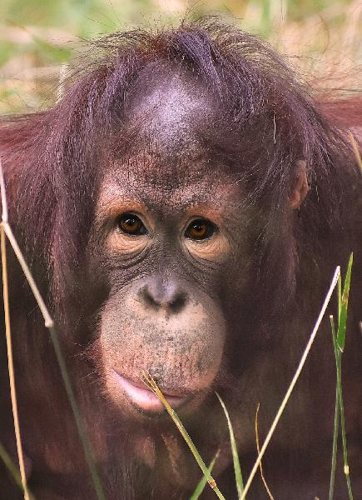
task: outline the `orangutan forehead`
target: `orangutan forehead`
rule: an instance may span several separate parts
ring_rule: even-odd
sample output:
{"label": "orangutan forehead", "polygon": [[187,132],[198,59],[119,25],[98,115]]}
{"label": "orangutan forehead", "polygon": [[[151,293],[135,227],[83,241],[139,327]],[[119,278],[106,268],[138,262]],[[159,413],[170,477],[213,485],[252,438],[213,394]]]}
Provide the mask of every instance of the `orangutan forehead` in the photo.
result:
{"label": "orangutan forehead", "polygon": [[[107,197],[130,197],[150,205],[162,203],[170,207],[191,204],[196,200],[201,203],[210,204],[215,202],[216,193],[220,193],[221,198],[226,199],[226,194],[235,191],[231,186],[235,185],[240,198],[238,178],[229,164],[215,154],[215,141],[209,140],[214,134],[215,123],[222,124],[216,99],[199,80],[174,71],[155,75],[147,74],[142,76],[127,99],[124,127],[118,139],[120,144],[127,144],[126,154],[120,153],[116,159],[111,159],[107,171]],[[147,78],[151,79],[153,85],[147,84]]]}
{"label": "orangutan forehead", "polygon": [[119,184],[126,184],[130,187],[134,186],[144,188],[148,185],[161,190],[170,191],[177,190],[184,187],[197,184],[203,184],[209,186],[219,182],[226,183],[226,177],[230,176],[227,166],[209,157],[205,151],[194,143],[179,148],[171,153],[154,149],[148,148],[136,154],[116,162],[111,167],[112,176],[116,179]]}
{"label": "orangutan forehead", "polygon": [[[140,139],[145,139],[153,148],[172,156],[181,151],[185,155],[185,150],[194,151],[200,148],[200,139],[204,133],[215,120],[218,107],[214,98],[204,85],[196,79],[178,72],[172,70],[151,76],[144,75],[140,77],[129,98],[126,110],[127,123],[130,128],[137,128]],[[154,80],[151,86],[148,77]]]}
{"label": "orangutan forehead", "polygon": [[108,171],[101,185],[99,197],[104,209],[108,204],[117,206],[118,202],[130,202],[167,212],[183,211],[195,205],[209,207],[226,207],[230,209],[239,203],[243,188],[237,177],[229,172],[227,168],[223,165],[216,166],[201,156],[187,157],[178,162],[170,164],[167,159],[157,155],[140,154],[129,159],[127,163],[117,162]]}

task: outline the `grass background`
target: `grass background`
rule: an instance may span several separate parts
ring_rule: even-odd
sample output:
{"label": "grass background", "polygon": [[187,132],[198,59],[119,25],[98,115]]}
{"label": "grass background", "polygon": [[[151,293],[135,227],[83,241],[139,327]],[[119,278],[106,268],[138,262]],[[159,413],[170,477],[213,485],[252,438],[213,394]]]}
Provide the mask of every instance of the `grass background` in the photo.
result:
{"label": "grass background", "polygon": [[138,26],[162,26],[172,24],[185,17],[196,18],[201,15],[214,13],[229,17],[242,28],[269,39],[276,49],[285,54],[293,65],[326,87],[332,88],[336,87],[354,90],[362,88],[362,71],[359,66],[362,62],[362,0],[207,0],[202,1],[188,0],[0,0],[0,113],[40,110],[52,104],[61,72],[61,66],[70,59],[75,48],[85,40],[113,31]]}

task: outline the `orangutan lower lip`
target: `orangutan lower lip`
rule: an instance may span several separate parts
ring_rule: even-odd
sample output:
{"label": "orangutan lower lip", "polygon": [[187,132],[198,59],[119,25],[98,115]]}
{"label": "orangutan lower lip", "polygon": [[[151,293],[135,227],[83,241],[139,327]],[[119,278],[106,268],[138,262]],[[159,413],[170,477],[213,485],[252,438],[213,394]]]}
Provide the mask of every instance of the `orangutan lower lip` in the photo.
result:
{"label": "orangutan lower lip", "polygon": [[[160,412],[164,410],[164,406],[158,398],[152,391],[147,389],[146,384],[143,388],[140,383],[134,383],[122,376],[114,370],[112,370],[116,378],[119,385],[120,385],[124,392],[134,405],[146,411],[155,412]],[[186,396],[169,395],[167,391],[163,393],[170,405],[174,408],[179,406],[186,400]]]}

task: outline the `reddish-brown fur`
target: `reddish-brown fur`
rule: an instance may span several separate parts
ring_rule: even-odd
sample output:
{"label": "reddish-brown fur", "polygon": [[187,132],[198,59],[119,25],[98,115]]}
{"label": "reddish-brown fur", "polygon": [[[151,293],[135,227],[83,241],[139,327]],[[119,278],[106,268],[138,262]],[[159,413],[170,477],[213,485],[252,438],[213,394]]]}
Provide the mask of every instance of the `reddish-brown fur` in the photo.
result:
{"label": "reddish-brown fur", "polygon": [[[339,102],[319,102],[309,96],[292,72],[268,46],[256,38],[212,20],[154,33],[138,31],[116,34],[96,42],[82,70],[75,72],[60,103],[46,111],[0,121],[0,150],[7,186],[10,221],[42,292],[52,311],[107,500],[188,498],[201,475],[173,424],[165,417],[149,418],[130,406],[109,373],[114,366],[123,368],[132,381],[144,364],[159,377],[160,386],[178,394],[184,391],[194,399],[180,414],[207,463],[220,447],[221,454],[214,473],[227,499],[236,498],[227,425],[214,391],[221,393],[234,424],[244,477],[256,458],[254,423],[256,408],[260,402],[260,439],[264,438],[304,349],[336,266],[345,267],[352,250],[355,255],[347,344],[343,359],[344,394],[352,485],[357,499],[362,495],[362,338],[358,324],[361,319],[362,178],[348,138],[350,128],[358,139],[362,122],[362,99],[358,97]],[[21,427],[31,489],[38,500],[86,500],[96,498],[48,333],[14,257],[10,257],[10,297]],[[302,376],[264,460],[265,475],[272,492],[278,500],[326,498],[328,492],[335,390],[334,360],[329,323],[325,320]],[[0,441],[16,461],[4,345],[0,346]],[[186,221],[197,205],[197,216],[213,221],[220,231],[203,244],[174,234],[179,211]],[[120,215],[129,211],[143,214],[149,231],[148,239],[131,239],[106,227]],[[178,308],[171,321],[145,313],[163,301],[176,288]],[[22,497],[5,472],[0,477],[1,499]],[[151,259],[128,266],[124,256],[150,248]],[[335,499],[348,498],[339,457]],[[137,189],[161,215],[162,230],[157,231],[158,218],[137,199]],[[258,500],[267,497],[259,477],[247,498]],[[204,498],[213,498],[213,493],[205,489]],[[182,237],[182,251],[176,244]]]}

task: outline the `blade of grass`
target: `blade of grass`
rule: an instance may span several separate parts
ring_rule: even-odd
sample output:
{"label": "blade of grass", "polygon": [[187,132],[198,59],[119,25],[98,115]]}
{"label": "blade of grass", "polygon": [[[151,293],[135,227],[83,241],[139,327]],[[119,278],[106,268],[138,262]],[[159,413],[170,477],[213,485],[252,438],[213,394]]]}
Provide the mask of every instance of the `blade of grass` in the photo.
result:
{"label": "blade of grass", "polygon": [[350,474],[350,470],[348,462],[348,457],[346,436],[345,419],[343,398],[342,387],[342,381],[341,358],[342,354],[337,343],[336,337],[333,337],[334,350],[335,354],[336,361],[337,381],[337,397],[339,409],[340,420],[341,430],[342,446],[343,452],[344,470],[344,474],[345,474],[349,500],[353,500],[353,494],[351,485]]}
{"label": "blade of grass", "polygon": [[216,396],[217,396],[225,414],[227,421],[229,430],[230,440],[231,447],[234,467],[234,471],[238,497],[240,499],[242,495],[243,491],[243,482],[241,468],[237,448],[235,437],[231,421],[226,407],[220,395],[216,391]]}
{"label": "blade of grass", "polygon": [[[0,457],[4,464],[6,468],[7,468],[17,484],[24,492],[25,493],[21,476],[18,471],[15,465],[11,459],[9,455],[1,443],[0,444]],[[32,493],[28,490],[29,500],[35,500],[35,498]]]}
{"label": "blade of grass", "polygon": [[2,230],[6,235],[12,247],[39,307],[44,319],[46,328],[48,328],[54,348],[67,394],[71,407],[87,463],[98,499],[99,500],[105,500],[105,497],[100,479],[94,463],[89,441],[84,428],[70,379],[68,373],[52,317],[51,317],[37,286],[8,222],[8,212],[2,163],[0,157],[0,180],[2,211],[2,221],[1,226]]}
{"label": "blade of grass", "polygon": [[327,294],[316,322],[313,330],[294,376],[283,400],[280,406],[260,451],[259,455],[253,467],[247,482],[245,486],[241,500],[245,500],[247,494],[250,488],[252,482],[259,467],[268,445],[272,437],[281,417],[288,402],[292,392],[301,373],[316,336],[320,325],[329,304],[333,291],[337,285],[340,272],[340,268],[337,267],[333,276],[330,287]]}
{"label": "blade of grass", "polygon": [[[342,279],[340,275],[338,281],[337,294],[337,298],[341,296],[342,294]],[[338,299],[338,324],[340,323],[341,309],[341,303]]]}
{"label": "blade of grass", "polygon": [[141,377],[146,386],[157,396],[171,417],[192,453],[196,461],[206,478],[209,485],[219,499],[226,500],[225,498],[218,488],[215,480],[212,476],[188,433],[177,414],[172,408],[152,377],[146,373],[142,373]]}
{"label": "blade of grass", "polygon": [[[348,460],[347,440],[346,436],[345,417],[343,397],[342,376],[342,355],[345,347],[346,329],[351,279],[353,260],[353,254],[351,254],[348,265],[342,293],[342,286],[338,286],[338,306],[339,316],[338,329],[336,333],[333,315],[330,318],[336,366],[336,405],[338,405],[338,410],[340,421],[344,468],[344,474],[345,474],[349,500],[353,500],[353,495],[350,476],[350,470]],[[334,447],[332,453],[335,452]]]}
{"label": "blade of grass", "polygon": [[9,296],[6,248],[6,237],[4,227],[1,225],[1,247],[2,269],[3,291],[3,298],[5,319],[6,341],[7,349],[8,369],[10,388],[11,405],[12,411],[15,434],[18,459],[21,479],[22,488],[24,492],[24,500],[29,500],[29,495],[25,470],[25,466],[18,410],[17,395],[14,366],[12,342],[11,325],[10,315]]}
{"label": "blade of grass", "polygon": [[[336,397],[335,402],[334,423],[333,442],[332,449],[332,453],[331,472],[330,479],[329,494],[328,499],[333,500],[335,483],[336,472],[337,462],[338,440],[339,430],[339,409],[338,386],[336,383]],[[336,365],[336,370],[338,361],[336,354],[335,344],[336,332],[333,316],[330,316],[330,321],[333,340],[334,349]]]}
{"label": "blade of grass", "polygon": [[[208,481],[206,476],[204,475],[203,475],[194,492],[190,498],[190,500],[198,500],[204,489]],[[208,468],[208,472],[211,474],[214,466],[220,453],[220,450],[218,450],[215,456],[211,462]]]}
{"label": "blade of grass", "polygon": [[[260,402],[257,407],[255,418],[255,429],[256,443],[258,455],[260,454],[260,444],[258,426],[258,418],[260,407]],[[262,461],[260,461],[260,466],[259,466],[261,478],[263,482],[265,488],[270,499],[270,500],[274,500],[274,498],[269,488],[265,478],[262,463]]]}
{"label": "blade of grass", "polygon": [[353,254],[350,255],[349,261],[345,280],[343,289],[343,293],[341,293],[341,289],[338,290],[338,301],[340,314],[339,317],[339,322],[337,334],[337,344],[341,352],[344,352],[345,342],[348,306],[349,300],[349,296],[351,280],[351,276],[353,261]]}

